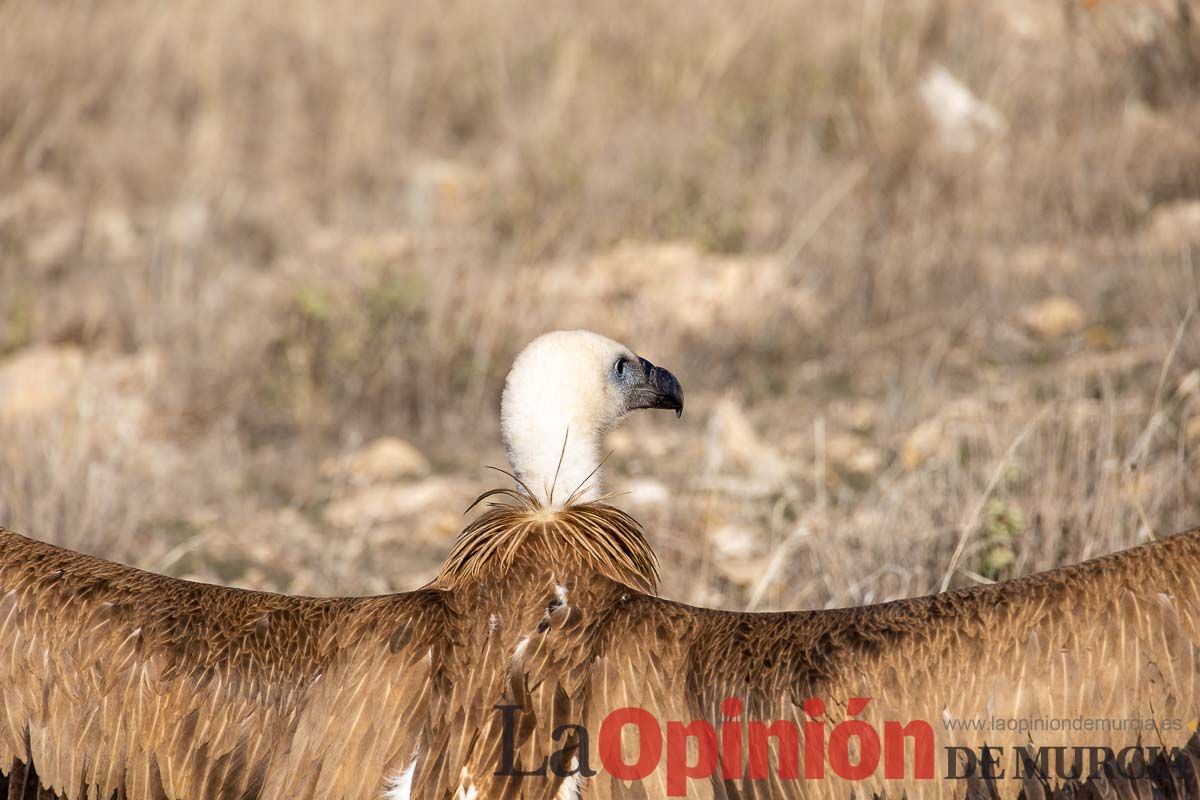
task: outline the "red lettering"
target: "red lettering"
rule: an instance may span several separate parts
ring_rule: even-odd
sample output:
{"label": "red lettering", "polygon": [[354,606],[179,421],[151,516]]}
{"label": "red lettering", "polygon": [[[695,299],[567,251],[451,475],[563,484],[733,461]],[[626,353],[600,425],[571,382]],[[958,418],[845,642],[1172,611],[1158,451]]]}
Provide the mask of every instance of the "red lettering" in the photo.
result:
{"label": "red lettering", "polygon": [[[880,742],[878,734],[870,724],[862,720],[849,719],[841,722],[833,728],[829,739],[828,754],[830,766],[837,775],[848,780],[862,780],[873,774],[878,766],[880,758]],[[847,711],[851,714],[861,713],[869,702],[870,698],[850,698],[847,704]],[[857,763],[850,763],[850,738],[858,739],[859,756]]]}
{"label": "red lettering", "polygon": [[905,749],[904,738],[910,736],[913,740],[914,779],[932,779],[934,775],[934,735],[932,727],[926,720],[915,720],[903,726],[898,722],[890,721],[884,722],[884,769],[885,779],[899,779],[905,777],[904,761]]}
{"label": "red lettering", "polygon": [[813,719],[804,722],[804,778],[809,779],[822,779],[825,775],[824,769],[825,737],[824,722],[815,718],[823,716],[826,712],[824,703],[819,698],[809,698],[803,705],[804,713]]}
{"label": "red lettering", "polygon": [[[686,725],[673,721],[667,723],[667,795],[674,797],[686,796],[687,778],[701,778],[711,776],[716,767],[717,755],[717,737],[712,725],[705,721],[697,720]],[[687,752],[689,738],[697,743],[697,757],[695,764],[688,764]]]}
{"label": "red lettering", "polygon": [[722,747],[721,758],[722,778],[727,779],[741,778],[744,768],[742,753],[742,728],[740,717],[744,710],[743,702],[738,698],[727,698],[722,705],[722,710],[725,717],[721,726],[721,740]]}
{"label": "red lettering", "polygon": [[[662,746],[662,732],[655,717],[643,708],[627,707],[613,711],[605,717],[600,730],[599,751],[603,768],[619,780],[642,780],[656,768],[661,758]],[[638,733],[638,759],[632,765],[624,761],[622,743],[622,732],[626,725],[635,725]]]}
{"label": "red lettering", "polygon": [[761,780],[769,777],[770,759],[770,747],[768,736],[776,737],[779,766],[779,778],[793,780],[799,778],[799,730],[793,722],[785,720],[777,720],[769,726],[760,721],[749,721],[749,770],[748,777],[752,780]]}

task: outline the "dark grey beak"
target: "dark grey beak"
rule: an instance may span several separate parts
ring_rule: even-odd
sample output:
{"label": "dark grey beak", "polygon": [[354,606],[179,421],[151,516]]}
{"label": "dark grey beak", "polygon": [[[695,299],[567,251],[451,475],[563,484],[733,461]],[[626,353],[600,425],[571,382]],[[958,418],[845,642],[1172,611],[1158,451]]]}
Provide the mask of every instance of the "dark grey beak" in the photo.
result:
{"label": "dark grey beak", "polygon": [[638,360],[643,371],[643,378],[631,388],[629,395],[629,409],[670,409],[676,411],[677,418],[682,416],[684,401],[681,385],[672,373],[665,369],[656,366],[640,356]]}

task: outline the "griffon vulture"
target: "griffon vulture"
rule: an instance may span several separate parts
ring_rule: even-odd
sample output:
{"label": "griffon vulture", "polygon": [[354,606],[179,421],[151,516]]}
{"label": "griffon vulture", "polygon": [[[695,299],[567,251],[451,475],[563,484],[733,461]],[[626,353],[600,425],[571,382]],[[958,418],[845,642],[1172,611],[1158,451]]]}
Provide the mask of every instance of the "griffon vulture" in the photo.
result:
{"label": "griffon vulture", "polygon": [[1192,728],[1199,709],[1200,532],[1195,531],[1079,565],[990,586],[860,608],[780,613],[734,613],[691,607],[656,597],[656,559],[635,520],[604,502],[599,485],[601,435],[630,411],[643,408],[683,409],[683,393],[674,377],[616,342],[579,330],[543,335],[517,357],[502,397],[502,430],[517,488],[491,492],[487,510],[465,528],[434,582],[413,592],[368,598],[304,598],[218,587],[165,578],[0,531],[0,786],[10,797],[331,800],[367,798],[618,797],[1049,797],[1058,789],[1120,796],[1199,796]]}

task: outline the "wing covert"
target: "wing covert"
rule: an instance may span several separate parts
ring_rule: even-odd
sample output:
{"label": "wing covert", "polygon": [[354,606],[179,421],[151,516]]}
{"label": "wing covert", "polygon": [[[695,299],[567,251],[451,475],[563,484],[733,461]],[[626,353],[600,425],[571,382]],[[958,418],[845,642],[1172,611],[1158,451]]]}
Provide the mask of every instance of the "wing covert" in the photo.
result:
{"label": "wing covert", "polygon": [[[1006,775],[988,780],[977,762],[971,786],[1001,797],[1015,797],[1033,781],[1061,785],[1081,747],[1108,747],[1115,753],[1134,745],[1181,749],[1175,767],[1192,775],[1199,762],[1187,749],[1200,699],[1200,532],[1193,532],[1083,564],[1006,583],[861,608],[786,613],[736,613],[694,608],[633,592],[619,605],[592,669],[587,718],[596,764],[603,746],[595,737],[613,711],[629,706],[645,709],[660,727],[662,758],[638,788],[602,772],[588,784],[598,797],[665,796],[670,788],[671,724],[703,721],[717,736],[716,776],[687,779],[687,797],[836,797],[884,791],[888,796],[961,797],[966,783],[945,780],[950,770],[960,777],[968,773],[967,750],[979,761],[985,745]],[[776,738],[768,738],[771,768],[761,780],[749,780],[750,730],[753,722],[791,726],[798,734],[800,779],[781,781]],[[698,764],[705,736],[685,736],[686,754],[675,758],[676,774]],[[916,778],[916,749],[932,737],[933,778]],[[743,757],[720,779],[726,736],[739,743]],[[890,780],[885,776],[889,744],[899,742],[903,770]],[[869,774],[845,779],[864,758],[877,764]],[[627,735],[624,752],[627,764],[635,761],[640,745]],[[821,740],[818,759],[806,760],[808,740]],[[1094,767],[1083,754],[1077,777],[1086,779]],[[854,733],[877,737],[877,753]]]}

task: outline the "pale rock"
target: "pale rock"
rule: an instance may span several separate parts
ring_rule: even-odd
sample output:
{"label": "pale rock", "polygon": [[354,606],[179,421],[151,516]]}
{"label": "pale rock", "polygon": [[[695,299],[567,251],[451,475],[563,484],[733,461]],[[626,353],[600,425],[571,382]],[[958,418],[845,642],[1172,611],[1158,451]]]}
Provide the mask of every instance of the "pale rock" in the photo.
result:
{"label": "pale rock", "polygon": [[1184,397],[1200,395],[1200,369],[1194,369],[1181,378],[1176,388],[1176,394]]}
{"label": "pale rock", "polygon": [[918,91],[927,111],[937,128],[941,142],[947,149],[959,152],[971,152],[976,148],[982,135],[1002,136],[1008,129],[1007,122],[998,111],[975,96],[967,86],[941,65],[936,65],[929,70],[921,81]]}
{"label": "pale rock", "polygon": [[880,410],[878,404],[872,401],[863,399],[851,401],[835,405],[835,414],[851,429],[859,433],[866,433],[873,430],[877,426]]}
{"label": "pale rock", "polygon": [[451,482],[439,479],[430,479],[418,483],[403,485],[379,485],[362,488],[345,498],[329,504],[324,511],[324,517],[332,525],[342,528],[353,528],[376,525],[414,516],[433,510],[443,511],[461,500],[461,494]]}
{"label": "pale rock", "polygon": [[430,471],[430,464],[423,454],[410,443],[395,437],[381,437],[362,448],[343,457],[329,460],[322,464],[322,472],[326,477],[344,481],[356,487],[426,476]]}
{"label": "pale rock", "polygon": [[1146,236],[1151,247],[1160,252],[1176,252],[1200,243],[1200,200],[1185,200],[1159,204],[1153,208]]}
{"label": "pale rock", "polygon": [[1064,247],[1062,243],[1046,244],[1037,243],[1019,246],[1012,250],[1005,249],[1003,257],[1005,265],[1013,272],[1022,277],[1035,278],[1048,274],[1071,275],[1081,272],[1084,264],[1075,252]]}
{"label": "pale rock", "polygon": [[372,529],[371,543],[375,545],[385,543],[390,543],[401,549],[408,548],[417,543],[440,546],[451,540],[463,529],[463,515],[447,509],[443,510],[430,509],[427,513],[422,513],[413,517],[376,526]]}
{"label": "pale rock", "polygon": [[884,457],[882,452],[860,437],[846,434],[838,434],[828,438],[825,445],[827,462],[840,474],[858,478],[866,478],[875,475],[883,467]]}
{"label": "pale rock", "polygon": [[947,402],[940,413],[941,418],[958,423],[966,423],[968,428],[971,424],[986,423],[991,417],[987,403],[977,398],[968,396],[956,398]]}
{"label": "pale rock", "polygon": [[89,238],[97,243],[105,256],[112,259],[123,260],[132,257],[137,248],[138,238],[134,225],[128,214],[122,209],[113,207],[101,209],[94,213],[89,220],[88,227]]}
{"label": "pale rock", "polygon": [[665,484],[657,480],[648,478],[639,478],[630,481],[627,486],[625,497],[631,505],[642,507],[663,507],[669,503],[671,495],[670,491]]}
{"label": "pale rock", "polygon": [[743,588],[749,588],[755,586],[764,574],[764,566],[760,559],[721,559],[716,562],[716,568],[727,581]]}
{"label": "pale rock", "polygon": [[706,443],[707,471],[712,474],[738,474],[750,476],[772,485],[778,485],[786,480],[788,472],[786,464],[781,456],[769,445],[759,437],[741,407],[731,400],[723,400],[717,406],[709,420]]}
{"label": "pale rock", "polygon": [[714,554],[718,561],[733,559],[744,559],[751,558],[757,555],[759,550],[757,538],[754,532],[747,528],[736,524],[727,524],[716,529],[709,535],[714,548]]}
{"label": "pale rock", "polygon": [[1051,340],[1077,333],[1083,329],[1086,323],[1086,316],[1082,307],[1073,299],[1063,296],[1052,296],[1021,310],[1020,319],[1025,328],[1037,336],[1045,340]]}
{"label": "pale rock", "polygon": [[1007,0],[988,7],[991,16],[998,17],[999,21],[1012,36],[1030,46],[1036,46],[1046,42],[1057,42],[1063,34],[1065,16],[1058,6],[1035,0]]}
{"label": "pale rock", "polygon": [[1200,446],[1200,414],[1189,420],[1185,425],[1185,439],[1191,446]]}
{"label": "pale rock", "polygon": [[940,419],[934,418],[925,421],[916,426],[909,434],[901,450],[901,462],[906,469],[913,470],[918,468],[943,450],[946,442],[943,423]]}
{"label": "pale rock", "polygon": [[199,525],[195,535],[164,553],[156,554],[141,565],[151,571],[175,574],[177,565],[197,562],[205,581],[239,586],[250,589],[283,591],[294,590],[295,586],[279,580],[286,574],[302,584],[310,562],[319,560],[328,542],[306,516],[291,508],[253,510],[243,514],[205,514],[195,518]]}
{"label": "pale rock", "polygon": [[169,239],[178,245],[193,246],[200,244],[207,234],[211,225],[211,213],[207,204],[199,199],[192,199],[180,203],[171,210],[166,220],[165,231]]}
{"label": "pale rock", "polygon": [[[794,274],[780,258],[772,256],[717,256],[702,252],[690,242],[650,242],[626,241],[605,253],[577,262],[530,268],[528,285],[536,287],[540,306],[571,310],[571,317],[557,324],[590,326],[602,329],[619,338],[635,333],[631,325],[614,324],[614,320],[658,319],[683,334],[707,335],[714,329],[764,334],[773,321],[783,318],[816,329],[829,311],[810,288],[798,284]],[[734,304],[727,300],[733,295],[740,299]],[[642,353],[654,361],[655,353]]]}
{"label": "pale rock", "polygon": [[0,419],[57,414],[76,401],[84,365],[83,353],[75,347],[43,347],[39,346],[22,351],[12,358],[0,363]]}
{"label": "pale rock", "polygon": [[461,514],[448,511],[433,512],[423,518],[417,528],[417,533],[423,540],[433,543],[441,543],[453,539],[462,530],[463,519]]}

